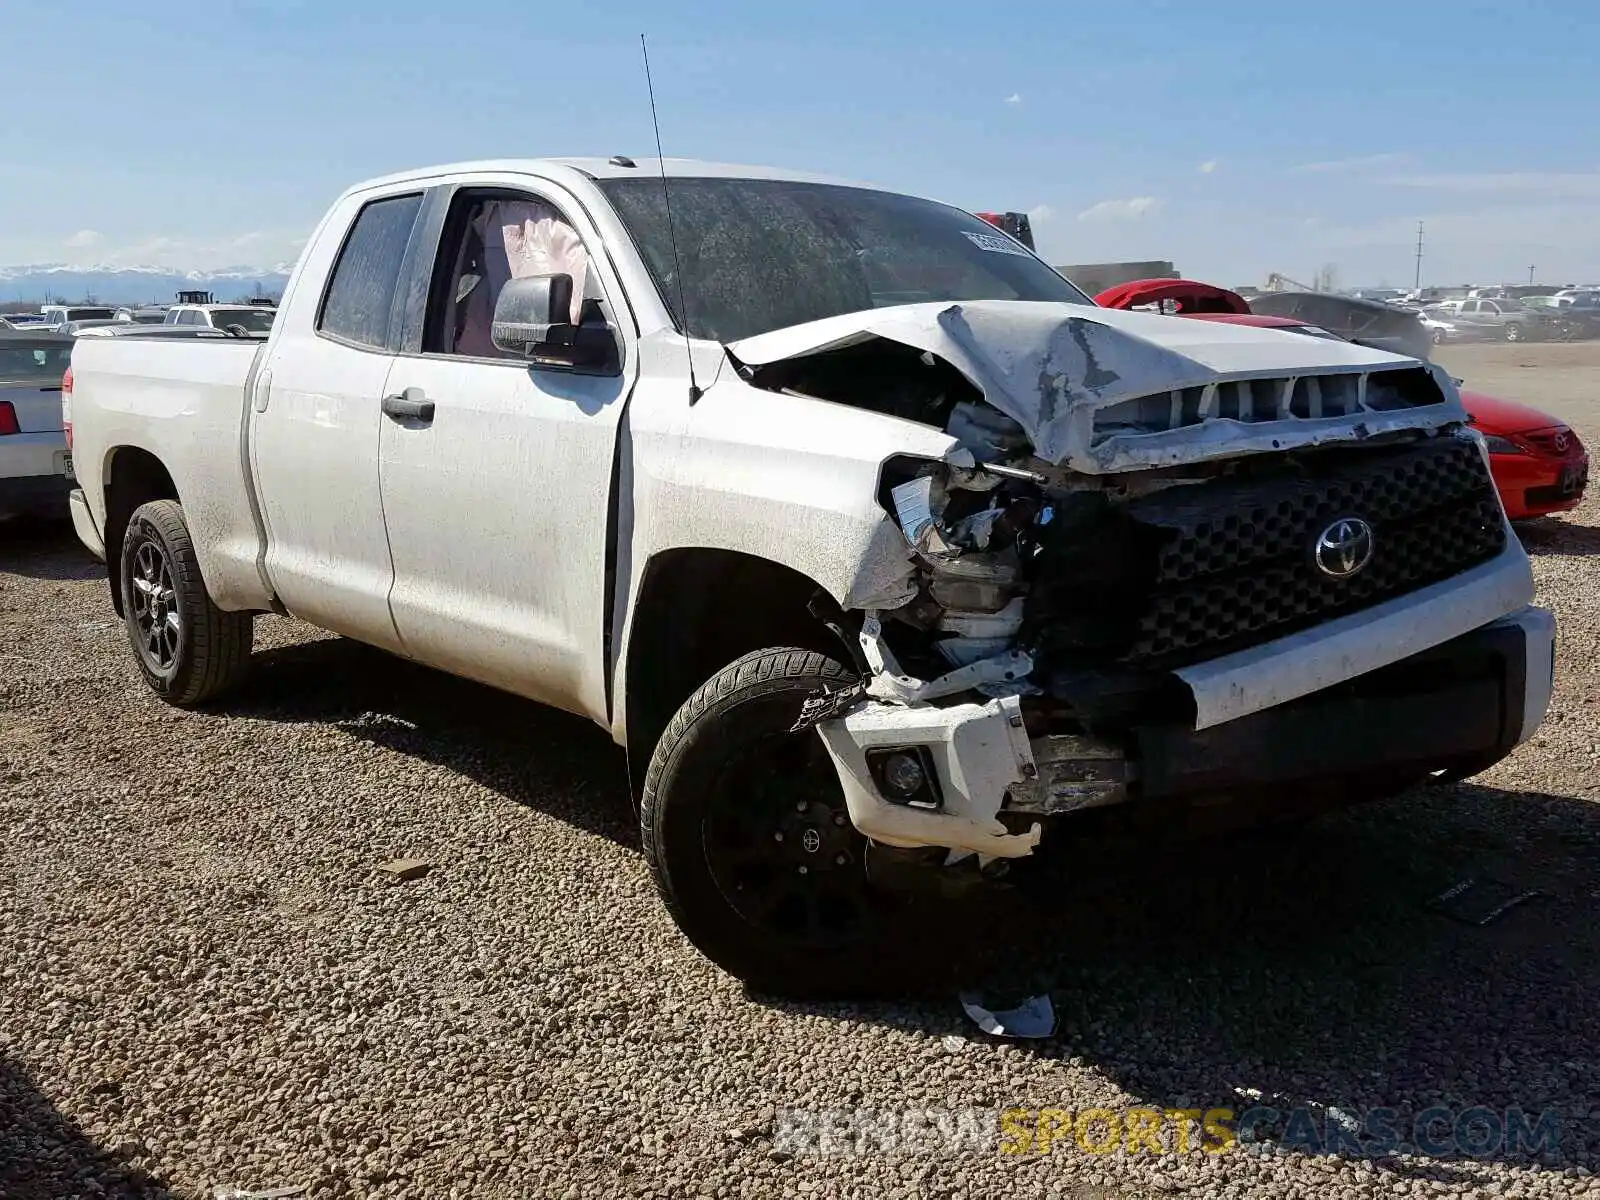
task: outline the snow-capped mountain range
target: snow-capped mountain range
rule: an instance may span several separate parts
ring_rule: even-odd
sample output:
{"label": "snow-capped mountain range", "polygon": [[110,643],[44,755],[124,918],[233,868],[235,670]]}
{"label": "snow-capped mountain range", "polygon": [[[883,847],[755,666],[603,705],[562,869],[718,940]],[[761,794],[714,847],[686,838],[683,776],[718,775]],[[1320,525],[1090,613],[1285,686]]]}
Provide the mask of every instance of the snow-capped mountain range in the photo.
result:
{"label": "snow-capped mountain range", "polygon": [[19,301],[45,302],[49,298],[69,303],[92,297],[99,303],[172,302],[178,290],[211,290],[219,301],[237,299],[255,292],[258,284],[264,294],[275,295],[281,293],[293,264],[283,262],[272,267],[228,266],[210,270],[182,270],[169,267],[53,264],[0,266],[0,302]]}

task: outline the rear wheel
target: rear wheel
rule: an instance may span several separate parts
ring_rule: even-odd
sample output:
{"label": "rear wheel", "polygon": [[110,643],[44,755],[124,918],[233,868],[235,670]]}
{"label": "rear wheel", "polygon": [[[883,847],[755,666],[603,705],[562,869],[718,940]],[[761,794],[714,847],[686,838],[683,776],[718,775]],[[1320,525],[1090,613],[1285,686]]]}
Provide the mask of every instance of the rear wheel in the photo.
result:
{"label": "rear wheel", "polygon": [[207,593],[181,507],[175,501],[159,500],[140,506],[129,520],[121,552],[121,586],[125,627],[143,676],[151,688],[170,703],[187,708],[216,698],[235,686],[248,669],[253,631],[252,614],[218,610]]}
{"label": "rear wheel", "polygon": [[755,988],[794,996],[875,991],[886,984],[907,982],[890,937],[900,899],[871,888],[865,870],[866,841],[851,824],[837,775],[817,732],[789,733],[805,699],[821,687],[837,688],[851,679],[844,665],[819,653],[793,648],[774,648],[749,654],[719,671],[682,706],[654,751],[643,792],[641,814],[644,849],[659,891],[680,928],[708,958]]}

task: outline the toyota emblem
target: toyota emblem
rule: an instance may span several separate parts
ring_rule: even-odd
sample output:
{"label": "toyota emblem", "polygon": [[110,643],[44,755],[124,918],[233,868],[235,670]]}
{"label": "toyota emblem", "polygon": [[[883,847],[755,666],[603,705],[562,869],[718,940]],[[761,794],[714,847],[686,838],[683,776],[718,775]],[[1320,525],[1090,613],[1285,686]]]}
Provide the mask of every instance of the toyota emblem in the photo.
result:
{"label": "toyota emblem", "polygon": [[1373,530],[1369,523],[1359,517],[1346,517],[1335,521],[1324,529],[1317,538],[1313,548],[1313,559],[1318,570],[1328,577],[1339,580],[1347,579],[1357,574],[1368,565],[1374,553],[1375,539]]}

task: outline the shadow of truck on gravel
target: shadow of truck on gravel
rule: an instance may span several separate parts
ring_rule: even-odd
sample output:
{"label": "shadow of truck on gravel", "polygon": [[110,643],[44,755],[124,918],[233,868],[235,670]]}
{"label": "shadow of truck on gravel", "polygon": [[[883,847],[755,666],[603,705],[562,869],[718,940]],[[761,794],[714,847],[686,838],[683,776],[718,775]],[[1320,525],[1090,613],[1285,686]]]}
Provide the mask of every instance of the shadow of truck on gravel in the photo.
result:
{"label": "shadow of truck on gravel", "polygon": [[[1435,1144],[1418,1163],[1389,1163],[1384,1170],[1464,1186],[1484,1176],[1477,1159],[1600,1168],[1600,1039],[1600,806],[1572,798],[1462,785],[1415,792],[1396,800],[1323,818],[1287,840],[1229,839],[1157,848],[1102,843],[1052,865],[995,933],[1020,952],[1002,973],[977,980],[1008,996],[1048,989],[1059,1018],[1049,1041],[1010,1043],[1027,1053],[1093,1067],[1150,1110],[1231,1108],[1236,1120],[1255,1107],[1259,1140],[1315,1154],[1355,1153],[1340,1132],[1375,1110],[1392,1109],[1400,1140],[1410,1141],[1416,1117],[1439,1105],[1456,1117],[1469,1109],[1520,1110],[1530,1136],[1519,1148],[1474,1125],[1466,1150]],[[935,1003],[853,1006],[776,1005],[790,1012],[848,1011],[852,1017],[989,1044],[949,997]],[[1543,892],[1483,927],[1461,923],[1429,908],[1429,901],[1468,876]],[[1062,1105],[1060,1095],[1003,1094],[984,1097],[984,1104],[1037,1111]],[[1436,1121],[1425,1131],[1434,1143],[1451,1141],[1451,1124]],[[1056,1152],[1094,1162],[1068,1136]],[[1355,1138],[1369,1158],[1377,1141],[1362,1129]]]}
{"label": "shadow of truck on gravel", "polygon": [[[1600,1124],[1587,1119],[1600,1078],[1600,924],[1600,807],[1578,799],[1456,784],[1329,816],[1289,834],[1163,840],[1098,838],[1057,848],[1006,893],[974,898],[955,937],[943,926],[928,952],[949,958],[947,990],[842,1006],[766,1001],[781,1010],[877,1021],[936,1037],[952,1034],[983,1040],[953,1000],[958,980],[994,991],[1050,990],[1061,1020],[1055,1039],[1017,1045],[1046,1058],[1075,1058],[1113,1079],[1139,1103],[1158,1109],[1268,1106],[1311,1113],[1325,1154],[1328,1116],[1394,1107],[1407,1134],[1414,1115],[1436,1105],[1559,1114],[1560,1164],[1599,1166]],[[330,723],[403,754],[459,771],[500,794],[632,849],[638,844],[621,751],[587,722],[338,638],[259,651],[256,676],[226,711],[265,720]],[[1545,893],[1485,927],[1461,924],[1428,908],[1429,900],[1466,877],[1492,878]],[[1418,1177],[1466,1184],[1477,1167],[1461,1153],[1404,1168]],[[1056,1107],[1060,1096],[991,1096],[997,1106]],[[1288,1131],[1261,1124],[1262,1136],[1283,1145]],[[1500,1148],[1484,1157],[1517,1159]]]}
{"label": "shadow of truck on gravel", "polygon": [[124,1157],[96,1146],[76,1125],[61,1114],[17,1064],[0,1058],[0,1196],[8,1200],[60,1200],[64,1197],[92,1195],[110,1200],[170,1200],[172,1194],[164,1183],[129,1163]]}
{"label": "shadow of truck on gravel", "polygon": [[1568,557],[1590,557],[1600,555],[1600,528],[1578,523],[1572,520],[1558,517],[1547,517],[1520,523],[1514,527],[1529,555],[1552,555]]}
{"label": "shadow of truck on gravel", "polygon": [[0,575],[11,574],[34,579],[54,581],[71,581],[106,580],[106,568],[80,544],[71,524],[66,521],[45,521],[29,518],[0,519]]}
{"label": "shadow of truck on gravel", "polygon": [[629,796],[625,756],[605,732],[588,720],[404,660],[360,643],[340,638],[325,638],[256,651],[248,684],[219,711],[262,720],[335,725],[357,737],[456,772],[509,799],[629,848],[639,847],[637,823]]}

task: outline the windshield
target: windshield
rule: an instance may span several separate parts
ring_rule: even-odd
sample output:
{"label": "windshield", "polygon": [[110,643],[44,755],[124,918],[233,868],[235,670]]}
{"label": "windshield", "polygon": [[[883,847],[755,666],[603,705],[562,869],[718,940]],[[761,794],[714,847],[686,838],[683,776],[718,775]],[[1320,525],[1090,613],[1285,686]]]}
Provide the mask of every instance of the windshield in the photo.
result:
{"label": "windshield", "polygon": [[48,340],[11,336],[0,336],[0,382],[36,381],[57,384],[70,363],[72,345],[53,339]]}
{"label": "windshield", "polygon": [[75,307],[67,310],[66,315],[68,321],[111,319],[115,317],[115,310],[110,308],[94,307]]}
{"label": "windshield", "polygon": [[215,308],[211,310],[211,321],[216,328],[225,329],[231,326],[240,326],[250,333],[270,333],[276,310],[246,307],[225,309]]}
{"label": "windshield", "polygon": [[[868,309],[919,302],[986,299],[1052,301],[1091,305],[1090,299],[1012,239],[981,219],[932,201],[860,188],[779,180],[682,178],[670,181],[671,212],[683,274],[682,288],[691,336],[729,342],[787,326]],[[599,181],[629,231],[679,329],[685,326],[661,179],[642,177]]]}

